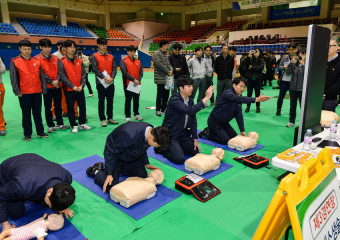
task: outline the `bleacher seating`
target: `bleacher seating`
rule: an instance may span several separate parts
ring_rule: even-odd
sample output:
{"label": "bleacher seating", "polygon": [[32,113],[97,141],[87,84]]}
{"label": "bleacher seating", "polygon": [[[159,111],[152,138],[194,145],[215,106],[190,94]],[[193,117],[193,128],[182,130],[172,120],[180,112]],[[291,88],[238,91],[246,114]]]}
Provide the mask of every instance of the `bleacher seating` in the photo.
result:
{"label": "bleacher seating", "polygon": [[3,33],[9,33],[18,34],[17,30],[14,28],[12,24],[2,23],[0,23],[0,32]]}
{"label": "bleacher seating", "polygon": [[218,27],[216,27],[215,31],[222,30],[227,30],[234,31],[239,30],[242,26],[242,25],[246,23],[246,20],[240,20],[242,21],[238,21],[230,22],[222,26]]}
{"label": "bleacher seating", "polygon": [[157,43],[161,40],[167,40],[169,42],[174,41],[181,37],[183,35],[184,31],[185,30],[174,30],[158,36],[156,39],[155,37],[153,43]]}
{"label": "bleacher seating", "polygon": [[[287,52],[287,50],[288,44],[284,43],[284,44],[279,43],[281,44],[265,44],[247,45],[233,45],[237,48],[237,52],[240,53],[247,52],[247,53],[252,49],[256,48],[260,48],[263,52],[265,52],[269,50],[273,52],[279,53],[283,53]],[[231,46],[230,44],[229,46]]]}
{"label": "bleacher seating", "polygon": [[49,20],[34,19],[26,18],[17,18],[17,20],[28,33],[31,34],[43,36],[48,36],[50,35],[68,37],[93,38],[93,36],[77,23],[73,23],[69,22],[68,21],[67,26],[62,26],[57,23],[57,22]]}
{"label": "bleacher seating", "polygon": [[149,52],[153,52],[158,50],[159,48],[159,44],[157,43],[151,43],[149,47]]}
{"label": "bleacher seating", "polygon": [[88,24],[87,23],[87,27],[91,29],[98,37],[107,38],[108,36],[107,37],[107,32],[104,28],[95,26],[96,25]]}
{"label": "bleacher seating", "polygon": [[109,36],[109,38],[116,39],[132,40],[134,40],[133,37],[130,36],[125,33],[123,33],[123,32],[116,29],[109,29],[107,32]]}

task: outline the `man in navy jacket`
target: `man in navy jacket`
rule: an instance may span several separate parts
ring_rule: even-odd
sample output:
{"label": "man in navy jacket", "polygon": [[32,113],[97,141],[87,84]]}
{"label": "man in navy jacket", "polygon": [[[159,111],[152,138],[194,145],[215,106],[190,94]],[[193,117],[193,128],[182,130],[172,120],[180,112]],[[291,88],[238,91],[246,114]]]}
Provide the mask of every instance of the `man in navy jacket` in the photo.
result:
{"label": "man in navy jacket", "polygon": [[58,164],[49,161],[38,155],[30,153],[18,155],[7,159],[0,165],[0,221],[2,224],[2,231],[3,231],[12,227],[8,221],[8,217],[17,218],[24,216],[25,212],[25,201],[29,200],[30,201],[41,204],[54,210],[64,213],[66,217],[72,217],[74,212],[67,207],[72,205],[75,199],[75,189],[70,185],[72,181],[72,176],[68,171]]}
{"label": "man in navy jacket", "polygon": [[183,163],[185,160],[184,153],[192,156],[201,151],[197,141],[197,126],[196,113],[203,109],[206,105],[206,103],[211,97],[214,91],[214,87],[210,86],[206,92],[205,97],[195,105],[193,101],[190,97],[193,91],[193,80],[188,76],[184,75],[177,80],[177,84],[179,91],[170,98],[166,111],[164,120],[162,125],[168,128],[171,134],[171,144],[168,150],[163,152],[164,157],[173,162],[179,164]]}
{"label": "man in navy jacket", "polygon": [[227,144],[230,139],[235,137],[238,135],[235,131],[231,126],[229,122],[234,118],[235,118],[239,127],[242,136],[246,136],[242,112],[242,104],[245,104],[259,102],[263,102],[269,100],[270,98],[261,94],[258,98],[246,97],[241,96],[245,89],[246,83],[244,77],[238,77],[233,80],[233,88],[229,90],[225,90],[216,106],[215,106],[208,119],[208,128],[204,129],[199,135],[199,137],[207,138],[212,141],[222,144]]}
{"label": "man in navy jacket", "polygon": [[150,146],[159,147],[164,150],[166,150],[170,144],[171,139],[170,134],[168,129],[164,127],[157,127],[155,128],[151,125],[145,122],[129,122],[119,126],[108,135],[104,151],[105,170],[102,163],[97,163],[93,166],[88,168],[86,172],[89,177],[94,177],[94,182],[103,188],[103,192],[109,192],[112,187],[113,186],[119,183],[119,178],[120,174],[145,178],[148,176],[145,167],[151,171],[157,168],[151,165],[150,166],[146,151]]}

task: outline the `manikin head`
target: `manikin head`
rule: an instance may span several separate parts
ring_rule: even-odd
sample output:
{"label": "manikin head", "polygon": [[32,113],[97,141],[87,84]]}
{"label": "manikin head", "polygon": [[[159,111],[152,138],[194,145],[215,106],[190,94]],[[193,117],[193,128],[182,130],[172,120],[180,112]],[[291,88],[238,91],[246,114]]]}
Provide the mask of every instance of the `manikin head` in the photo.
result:
{"label": "manikin head", "polygon": [[75,191],[73,187],[69,184],[65,183],[56,183],[52,188],[48,189],[48,190],[45,196],[45,203],[53,210],[58,211],[62,211],[66,209],[72,205],[74,203],[75,199]]}
{"label": "manikin head", "polygon": [[27,59],[31,57],[32,47],[32,45],[30,41],[28,40],[22,40],[20,41],[19,42],[19,48],[21,56],[22,56]]}
{"label": "manikin head", "polygon": [[42,39],[40,39],[39,42],[40,49],[42,50],[42,54],[46,56],[49,56],[52,48],[52,44],[50,40],[46,38]]}
{"label": "manikin head", "polygon": [[177,86],[180,93],[184,99],[192,95],[193,89],[193,80],[189,77],[191,76],[183,75],[179,77],[177,81]]}
{"label": "manikin head", "polygon": [[105,54],[107,49],[107,39],[101,37],[97,39],[97,44],[99,51],[103,54]]}
{"label": "manikin head", "polygon": [[254,132],[249,132],[248,135],[248,137],[250,137],[256,140],[258,140],[258,133]]}
{"label": "manikin head", "polygon": [[161,169],[154,169],[156,170],[152,170],[149,174],[147,179],[146,177],[146,180],[155,184],[156,185],[161,185],[163,183],[164,179],[164,175]]}
{"label": "manikin head", "polygon": [[158,147],[162,150],[165,151],[169,148],[171,141],[171,136],[169,131],[168,128],[167,128],[163,126],[161,126],[151,129],[147,135],[147,141],[150,146]]}
{"label": "manikin head", "polygon": [[338,38],[334,36],[333,37],[332,36],[330,40],[329,49],[328,58],[332,58],[335,57],[339,48],[339,45]]}
{"label": "manikin head", "polygon": [[237,95],[242,95],[242,94],[245,89],[246,85],[246,81],[244,77],[240,76],[241,77],[237,77],[233,79],[232,84],[233,82],[233,87]]}
{"label": "manikin head", "polygon": [[216,148],[212,150],[211,154],[216,156],[218,159],[222,161],[224,157],[225,153],[223,149],[221,148]]}
{"label": "manikin head", "polygon": [[49,230],[54,231],[60,230],[64,225],[64,218],[62,214],[50,214],[45,222],[46,225]]}
{"label": "manikin head", "polygon": [[132,45],[131,45],[127,47],[127,52],[128,56],[130,59],[134,59],[134,58],[136,54],[136,47]]}

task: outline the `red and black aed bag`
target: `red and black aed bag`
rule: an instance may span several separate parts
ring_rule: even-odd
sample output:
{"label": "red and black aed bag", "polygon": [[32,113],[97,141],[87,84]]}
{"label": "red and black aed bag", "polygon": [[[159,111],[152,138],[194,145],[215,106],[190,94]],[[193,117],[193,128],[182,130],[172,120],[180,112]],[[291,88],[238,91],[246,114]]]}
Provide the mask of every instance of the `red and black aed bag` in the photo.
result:
{"label": "red and black aed bag", "polygon": [[196,198],[202,202],[207,202],[207,201],[221,193],[221,191],[210,182],[195,174],[189,174],[187,175],[182,177],[175,182],[175,188],[188,195],[193,194]]}
{"label": "red and black aed bag", "polygon": [[267,158],[260,156],[256,154],[252,154],[252,155],[243,156],[232,158],[235,160],[243,160],[243,164],[254,169],[262,168],[263,167],[267,165],[268,165],[269,161]]}

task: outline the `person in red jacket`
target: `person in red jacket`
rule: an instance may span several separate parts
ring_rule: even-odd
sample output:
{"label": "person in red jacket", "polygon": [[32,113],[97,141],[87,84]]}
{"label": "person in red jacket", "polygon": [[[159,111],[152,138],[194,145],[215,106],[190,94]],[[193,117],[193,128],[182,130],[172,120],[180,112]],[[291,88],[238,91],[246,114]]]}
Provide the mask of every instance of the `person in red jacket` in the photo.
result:
{"label": "person in red jacket", "polygon": [[41,68],[39,60],[34,57],[31,57],[32,45],[30,41],[26,40],[20,40],[19,45],[20,55],[12,59],[10,63],[10,78],[14,94],[19,97],[20,106],[22,110],[22,124],[24,131],[25,141],[31,141],[32,127],[31,113],[32,111],[38,137],[46,138],[49,136],[44,131],[41,115],[41,110],[42,100],[41,93],[46,93],[46,84],[42,82],[41,73]]}
{"label": "person in red jacket", "polygon": [[[41,76],[46,84],[47,86],[47,94],[44,95],[45,119],[48,126],[48,133],[52,133],[56,129],[68,129],[69,126],[64,125],[62,116],[61,95],[62,97],[61,88],[61,82],[59,81],[58,70],[58,62],[59,60],[57,56],[51,55],[52,44],[50,40],[46,38],[39,40],[40,49],[43,51],[35,57],[40,61],[42,71]],[[51,112],[52,105],[52,101],[54,101],[55,114],[57,123],[57,125],[54,124],[53,119],[52,110]]]}
{"label": "person in red jacket", "polygon": [[72,128],[72,133],[78,133],[78,123],[76,122],[74,108],[74,102],[77,101],[79,109],[79,129],[89,130],[92,128],[85,124],[86,120],[86,104],[85,99],[84,92],[83,88],[86,82],[86,74],[84,66],[81,59],[75,56],[76,47],[76,43],[72,40],[67,40],[63,42],[66,49],[66,55],[60,59],[58,63],[58,67],[60,78],[63,84],[64,93],[66,98],[68,114],[69,121]]}
{"label": "person in red jacket", "polygon": [[143,76],[143,68],[139,59],[135,59],[136,50],[136,46],[130,45],[127,49],[128,56],[121,60],[120,64],[120,68],[122,73],[124,89],[125,93],[125,110],[126,122],[130,122],[131,114],[131,101],[133,98],[133,104],[134,118],[132,119],[139,120],[144,120],[139,114],[139,98],[140,94],[131,91],[127,89],[130,83],[136,86],[141,84],[141,80]]}
{"label": "person in red jacket", "polygon": [[[116,64],[114,56],[106,52],[107,48],[107,40],[104,38],[98,38],[97,43],[99,51],[95,53],[90,57],[90,61],[92,65],[92,69],[95,74],[96,80],[96,86],[98,94],[98,112],[102,127],[106,127],[107,123],[114,124],[118,124],[118,122],[113,119],[113,102],[115,87],[113,81],[117,73],[116,68]],[[107,110],[106,108],[107,119],[105,115],[105,97],[107,102]]]}

